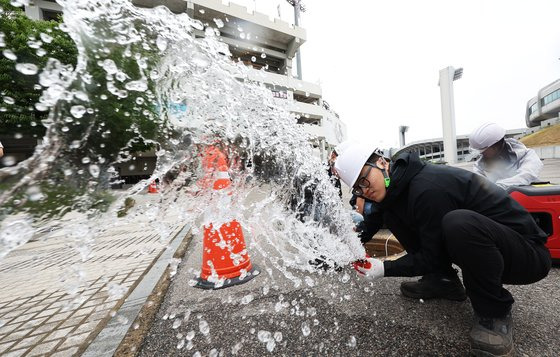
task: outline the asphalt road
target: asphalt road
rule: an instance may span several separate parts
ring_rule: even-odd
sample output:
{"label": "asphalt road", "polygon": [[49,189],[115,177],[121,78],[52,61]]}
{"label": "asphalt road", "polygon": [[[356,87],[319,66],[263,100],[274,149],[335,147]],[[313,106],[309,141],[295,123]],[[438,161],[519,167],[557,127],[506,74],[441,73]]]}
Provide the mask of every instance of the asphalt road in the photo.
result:
{"label": "asphalt road", "polygon": [[[296,287],[293,281],[274,269],[264,255],[250,249],[253,263],[261,265],[262,273],[246,284],[215,291],[204,291],[191,287],[195,270],[199,268],[201,249],[199,242],[194,242],[181,264],[140,352],[140,356],[165,356],[193,355],[198,351],[204,356],[220,355],[229,356],[298,355],[345,356],[378,355],[398,356],[405,355],[468,355],[469,348],[467,336],[471,324],[472,314],[469,302],[425,301],[406,299],[399,294],[399,283],[408,279],[388,278],[372,283],[357,277],[349,266],[340,273],[304,275],[292,272],[302,280],[302,286]],[[560,349],[560,268],[554,268],[546,279],[533,285],[509,287],[517,300],[514,306],[515,342],[520,356],[557,356]]]}

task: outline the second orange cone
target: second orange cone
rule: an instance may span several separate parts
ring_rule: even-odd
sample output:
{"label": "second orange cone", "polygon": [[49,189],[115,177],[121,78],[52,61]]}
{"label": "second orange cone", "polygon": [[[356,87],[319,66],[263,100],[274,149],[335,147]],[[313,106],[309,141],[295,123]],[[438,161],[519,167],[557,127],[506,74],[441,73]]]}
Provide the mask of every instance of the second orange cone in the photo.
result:
{"label": "second orange cone", "polygon": [[[202,263],[202,270],[196,286],[203,289],[218,289],[247,282],[259,274],[259,270],[251,263],[246,247],[242,228],[238,221],[233,221],[223,224],[216,230],[211,223],[204,228]],[[226,157],[221,151],[214,147],[209,147],[205,155],[205,165],[207,169],[216,168],[214,171],[215,177],[213,190],[221,190],[230,186],[231,182],[229,177]]]}

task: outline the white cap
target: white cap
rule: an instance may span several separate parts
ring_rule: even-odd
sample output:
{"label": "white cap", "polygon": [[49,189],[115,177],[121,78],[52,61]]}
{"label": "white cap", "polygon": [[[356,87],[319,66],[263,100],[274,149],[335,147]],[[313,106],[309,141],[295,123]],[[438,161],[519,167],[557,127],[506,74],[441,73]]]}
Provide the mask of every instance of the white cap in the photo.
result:
{"label": "white cap", "polygon": [[350,187],[353,187],[363,167],[368,159],[374,151],[373,150],[354,142],[344,149],[343,153],[338,156],[335,165],[335,169],[339,177],[344,183]]}
{"label": "white cap", "polygon": [[347,140],[345,141],[340,143],[333,149],[336,151],[337,155],[341,155],[348,147],[354,144],[357,144],[357,142],[353,140]]}
{"label": "white cap", "polygon": [[481,126],[472,132],[469,138],[469,144],[471,148],[476,150],[483,151],[494,144],[501,140],[506,135],[506,130],[497,124],[493,123],[486,123]]}

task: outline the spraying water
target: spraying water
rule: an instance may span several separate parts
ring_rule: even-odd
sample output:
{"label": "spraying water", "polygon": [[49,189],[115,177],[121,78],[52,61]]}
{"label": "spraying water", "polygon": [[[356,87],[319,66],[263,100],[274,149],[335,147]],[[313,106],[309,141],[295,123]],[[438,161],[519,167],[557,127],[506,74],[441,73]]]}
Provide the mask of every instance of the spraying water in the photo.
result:
{"label": "spraying water", "polygon": [[[314,279],[296,272],[316,272],[309,262],[318,259],[330,266],[343,265],[363,257],[364,250],[352,230],[351,220],[319,159],[313,156],[308,135],[303,132],[284,100],[275,99],[265,85],[249,80],[249,69],[242,64],[231,61],[228,47],[217,40],[218,30],[184,15],[172,14],[167,8],[139,9],[127,1],[107,0],[58,0],[64,10],[64,21],[59,27],[70,35],[79,52],[75,68],[51,58],[43,69],[35,69],[13,60],[23,73],[39,73],[39,84],[44,90],[35,107],[49,113],[43,124],[47,130],[41,145],[37,147],[32,157],[16,165],[0,169],[0,258],[31,239],[38,229],[57,227],[68,232],[82,258],[87,259],[97,231],[111,225],[147,219],[164,240],[179,221],[190,224],[197,238],[199,228],[210,223],[218,226],[235,218],[251,238],[250,248],[270,257],[265,270],[274,270],[293,282],[294,287],[314,285]],[[110,186],[119,180],[116,166],[131,159],[134,151],[153,149],[158,157],[153,176],[124,192],[111,191]],[[216,193],[205,186],[204,154],[210,146],[219,148],[228,158],[233,185]],[[117,218],[118,210],[156,178],[163,184],[159,201],[132,208],[124,218]],[[280,338],[262,333],[260,339],[272,350]],[[195,38],[195,30],[204,31],[205,38]],[[111,290],[116,294],[123,294],[117,285]]]}

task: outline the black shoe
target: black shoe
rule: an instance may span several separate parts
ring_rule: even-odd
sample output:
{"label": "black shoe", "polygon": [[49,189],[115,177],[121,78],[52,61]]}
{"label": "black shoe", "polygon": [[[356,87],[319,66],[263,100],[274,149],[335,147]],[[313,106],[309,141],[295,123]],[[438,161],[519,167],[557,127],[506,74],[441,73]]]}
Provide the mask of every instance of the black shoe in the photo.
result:
{"label": "black shoe", "polygon": [[460,280],[456,274],[446,275],[439,273],[427,274],[419,280],[414,282],[403,282],[400,287],[401,291],[404,296],[416,299],[428,299],[441,298],[456,301],[462,301],[466,300],[466,295],[465,290]]}
{"label": "black shoe", "polygon": [[514,356],[515,352],[513,344],[513,325],[511,312],[502,318],[487,318],[479,316],[475,313],[475,320],[469,335],[472,355],[488,357],[497,356]]}

